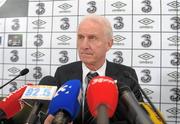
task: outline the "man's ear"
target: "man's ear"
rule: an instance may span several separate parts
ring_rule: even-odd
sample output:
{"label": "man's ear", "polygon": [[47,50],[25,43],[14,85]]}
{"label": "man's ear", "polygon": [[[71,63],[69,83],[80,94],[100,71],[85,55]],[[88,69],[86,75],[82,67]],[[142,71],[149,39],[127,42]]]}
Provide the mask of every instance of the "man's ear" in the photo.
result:
{"label": "man's ear", "polygon": [[111,39],[109,40],[107,46],[108,44],[107,51],[112,47],[113,43],[113,39]]}

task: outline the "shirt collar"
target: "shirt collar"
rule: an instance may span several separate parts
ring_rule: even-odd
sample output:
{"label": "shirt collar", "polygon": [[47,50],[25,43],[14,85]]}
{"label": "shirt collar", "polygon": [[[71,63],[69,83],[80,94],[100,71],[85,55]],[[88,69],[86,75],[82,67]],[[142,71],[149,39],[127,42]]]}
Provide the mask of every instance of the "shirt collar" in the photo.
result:
{"label": "shirt collar", "polygon": [[96,72],[100,75],[98,76],[105,76],[105,72],[107,64],[106,60],[103,65],[97,70],[95,71],[91,71],[93,70],[88,69],[84,63],[82,63],[83,77],[84,80],[86,76],[89,72]]}

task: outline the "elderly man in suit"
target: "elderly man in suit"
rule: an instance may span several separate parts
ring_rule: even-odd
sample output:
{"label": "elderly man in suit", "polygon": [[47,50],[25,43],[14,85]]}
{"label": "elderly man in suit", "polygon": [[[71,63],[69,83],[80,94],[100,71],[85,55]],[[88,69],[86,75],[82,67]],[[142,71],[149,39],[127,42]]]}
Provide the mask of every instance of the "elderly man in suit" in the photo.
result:
{"label": "elderly man in suit", "polygon": [[[55,75],[55,77],[59,84],[61,85],[65,82],[72,79],[80,79],[82,82],[82,84],[84,91],[87,86],[85,83],[85,81],[87,74],[92,73],[98,73],[98,75],[103,76],[108,76],[112,78],[117,81],[118,85],[119,86],[123,86],[125,85],[129,87],[133,92],[138,100],[141,101],[143,100],[140,92],[138,88],[138,83],[124,76],[124,72],[130,72],[128,73],[136,79],[137,79],[137,74],[136,76],[135,70],[130,67],[120,64],[113,63],[108,61],[106,58],[106,53],[109,51],[113,44],[113,37],[112,28],[110,23],[105,17],[101,16],[93,15],[89,15],[84,18],[80,23],[77,30],[77,47],[80,60],[81,61],[74,62],[57,68]],[[124,106],[123,106],[121,101],[119,99],[118,105],[114,114],[112,118],[110,118],[110,124],[128,124],[127,114]],[[80,112],[77,118],[73,122],[73,124],[94,124],[96,123],[96,119],[92,117],[90,113],[87,106],[82,106],[82,111],[84,112]],[[53,119],[53,115],[47,117],[46,121],[49,120],[49,122]],[[87,108],[83,108],[83,107],[87,107]]]}

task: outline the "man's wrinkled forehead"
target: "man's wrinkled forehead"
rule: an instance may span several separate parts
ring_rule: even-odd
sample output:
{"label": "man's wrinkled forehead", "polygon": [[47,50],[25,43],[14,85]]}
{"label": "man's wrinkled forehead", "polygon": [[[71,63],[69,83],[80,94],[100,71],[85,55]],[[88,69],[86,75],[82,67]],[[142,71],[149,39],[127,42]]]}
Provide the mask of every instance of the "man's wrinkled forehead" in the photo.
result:
{"label": "man's wrinkled forehead", "polygon": [[81,21],[81,22],[78,27],[77,30],[78,28],[78,30],[82,28],[95,27],[99,25],[100,27],[104,27],[103,23],[100,23],[99,21],[92,19],[88,19]]}
{"label": "man's wrinkled forehead", "polygon": [[77,32],[78,34],[89,35],[99,35],[103,33],[104,35],[106,31],[105,28],[102,23],[97,22],[99,21],[90,20],[92,19],[88,20],[85,20],[81,22],[78,28]]}

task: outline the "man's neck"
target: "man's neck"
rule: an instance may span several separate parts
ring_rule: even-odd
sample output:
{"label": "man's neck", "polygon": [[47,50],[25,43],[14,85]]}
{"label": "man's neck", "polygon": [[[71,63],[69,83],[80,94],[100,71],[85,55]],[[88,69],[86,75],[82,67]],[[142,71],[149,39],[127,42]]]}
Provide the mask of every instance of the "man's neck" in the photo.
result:
{"label": "man's neck", "polygon": [[96,64],[92,64],[84,63],[87,68],[92,71],[96,71],[103,66],[106,60],[102,63]]}

